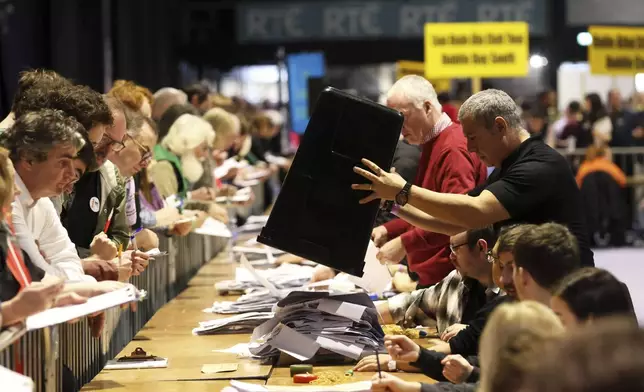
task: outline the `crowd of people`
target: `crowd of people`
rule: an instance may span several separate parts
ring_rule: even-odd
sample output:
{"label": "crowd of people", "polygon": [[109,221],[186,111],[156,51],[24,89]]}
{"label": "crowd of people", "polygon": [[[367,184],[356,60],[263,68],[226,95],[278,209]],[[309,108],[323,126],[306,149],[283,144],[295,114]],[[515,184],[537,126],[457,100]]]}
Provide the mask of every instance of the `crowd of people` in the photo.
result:
{"label": "crowd of people", "polygon": [[[159,246],[159,235],[184,236],[203,225],[208,218],[225,223],[238,217],[216,201],[217,196],[233,196],[239,188],[233,184],[249,173],[262,180],[272,178],[281,170],[288,170],[289,161],[269,144],[284,123],[279,112],[238,107],[211,94],[199,84],[185,89],[163,88],[155,93],[130,81],[118,80],[105,95],[76,83],[53,71],[33,70],[21,73],[11,112],[0,124],[0,190],[2,202],[1,246],[0,315],[1,325],[12,325],[48,308],[86,302],[88,298],[122,288],[131,276],[142,274],[151,259],[147,252]],[[105,314],[97,314],[90,323],[94,337],[101,333]],[[248,166],[230,165],[231,160],[235,162],[248,161]],[[215,175],[215,169],[226,164],[228,169]]]}
{"label": "crowd of people", "polygon": [[[638,327],[628,288],[608,271],[594,267],[593,234],[586,214],[584,186],[594,172],[606,172],[590,158],[576,170],[565,157],[545,143],[548,138],[534,132],[535,118],[526,119],[517,103],[504,91],[489,89],[473,95],[456,110],[424,77],[404,76],[388,91],[386,104],[405,116],[392,170],[383,169],[365,159],[353,170],[363,181],[352,186],[365,203],[382,203],[372,235],[379,260],[391,270],[396,295],[376,306],[384,324],[436,327],[442,342],[424,349],[406,336],[385,336],[386,355],[363,357],[354,368],[358,371],[389,370],[373,377],[373,391],[586,391],[602,389],[641,390],[644,334]],[[21,73],[11,112],[0,125],[0,236],[0,326],[12,325],[47,308],[82,303],[91,297],[118,289],[134,275],[142,274],[150,260],[146,252],[159,246],[158,235],[183,236],[212,219],[225,223],[242,218],[216,202],[218,196],[233,196],[248,172],[265,179],[264,207],[269,207],[275,197],[276,185],[293,162],[283,155],[278,136],[284,124],[281,114],[211,93],[199,83],[181,90],[169,87],[153,92],[130,81],[117,81],[105,95],[76,83],[52,71],[36,70]],[[541,129],[556,135],[555,142],[580,145],[589,131],[588,145],[598,158],[608,159],[618,133],[606,131],[613,117],[596,109],[596,97],[589,97],[589,115],[567,113],[563,120],[543,123]],[[398,371],[423,373],[439,383],[412,383],[395,376]],[[312,280],[332,278],[337,272],[319,265]],[[101,333],[102,314],[92,316],[93,334]]]}

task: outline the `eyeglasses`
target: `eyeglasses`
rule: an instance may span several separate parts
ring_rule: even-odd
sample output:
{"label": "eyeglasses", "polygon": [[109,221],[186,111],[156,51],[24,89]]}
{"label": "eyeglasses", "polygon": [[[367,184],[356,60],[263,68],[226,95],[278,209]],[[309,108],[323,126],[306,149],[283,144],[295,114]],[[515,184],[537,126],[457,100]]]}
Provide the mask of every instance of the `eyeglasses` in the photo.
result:
{"label": "eyeglasses", "polygon": [[95,149],[96,150],[103,148],[106,149],[111,149],[115,152],[118,152],[124,149],[125,147],[124,143],[116,140],[111,137],[106,133],[104,133],[102,138],[98,145]]}
{"label": "eyeglasses", "polygon": [[136,145],[139,150],[141,154],[141,158],[140,162],[143,163],[151,159],[152,157],[152,153],[150,149],[146,146],[143,145],[135,139],[135,138],[128,134],[127,137]]}
{"label": "eyeglasses", "polygon": [[451,244],[450,243],[449,247],[452,253],[456,253],[456,249],[458,249],[460,247],[468,244],[468,242],[465,242],[463,243],[455,245]]}

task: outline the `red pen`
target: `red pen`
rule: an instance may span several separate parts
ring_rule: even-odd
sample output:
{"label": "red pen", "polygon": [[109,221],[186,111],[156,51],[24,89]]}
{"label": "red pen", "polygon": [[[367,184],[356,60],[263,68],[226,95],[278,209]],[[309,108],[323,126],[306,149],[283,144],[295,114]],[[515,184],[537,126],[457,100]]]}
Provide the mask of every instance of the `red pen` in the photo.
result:
{"label": "red pen", "polygon": [[103,231],[106,235],[111,223],[112,217],[113,217],[114,209],[112,209],[108,217],[105,225]]}

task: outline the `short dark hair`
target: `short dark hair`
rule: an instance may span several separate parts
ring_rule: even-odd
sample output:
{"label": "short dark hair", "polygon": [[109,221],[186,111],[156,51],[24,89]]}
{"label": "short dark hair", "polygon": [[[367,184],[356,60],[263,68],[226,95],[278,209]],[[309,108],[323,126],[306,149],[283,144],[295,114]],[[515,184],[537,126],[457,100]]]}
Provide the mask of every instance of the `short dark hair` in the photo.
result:
{"label": "short dark hair", "polygon": [[476,229],[472,229],[467,231],[467,244],[470,249],[474,248],[479,240],[485,240],[488,246],[488,249],[492,249],[495,245],[497,238],[496,233],[492,225],[487,227]]}
{"label": "short dark hair", "polygon": [[189,104],[184,104],[180,105],[173,105],[168,108],[164,113],[160,119],[158,124],[159,138],[160,142],[168,133],[170,128],[173,124],[180,116],[184,114],[188,114],[199,115],[197,110],[193,106]]}
{"label": "short dark hair", "polygon": [[557,283],[580,266],[580,258],[577,240],[565,226],[555,223],[546,223],[529,228],[518,238],[513,250],[513,254],[516,267],[523,268],[530,274],[537,284],[551,291]]}
{"label": "short dark hair", "polygon": [[574,113],[581,113],[582,111],[582,107],[580,103],[581,102],[574,100],[576,101],[572,101],[569,103],[567,108],[569,112]]}
{"label": "short dark hair", "polygon": [[97,125],[113,125],[113,118],[111,112],[101,94],[86,86],[78,85],[63,85],[55,88],[47,83],[41,83],[31,88],[25,93],[14,107],[14,112],[16,119],[28,113],[44,109],[51,109],[63,111],[67,116],[73,116],[83,127],[85,131],[89,131],[93,127]]}
{"label": "short dark hair", "polygon": [[566,276],[556,287],[553,294],[563,300],[578,319],[583,321],[592,318],[597,318],[618,315],[630,316],[635,318],[631,297],[627,287],[607,270],[589,267],[580,269]]}
{"label": "short dark hair", "polygon": [[13,162],[18,162],[22,159],[41,162],[46,160],[50,151],[58,145],[72,144],[78,151],[85,143],[82,135],[84,131],[82,126],[74,117],[68,116],[63,111],[48,109],[43,109],[38,111],[28,113],[17,118],[14,124],[7,130],[0,135],[0,144],[10,151],[10,157]]}
{"label": "short dark hair", "polygon": [[500,228],[498,237],[497,242],[497,252],[500,253],[508,252],[512,252],[517,242],[518,238],[522,235],[528,230],[534,226],[529,224],[516,224],[514,225],[508,225]]}
{"label": "short dark hair", "polygon": [[543,354],[535,369],[526,375],[520,392],[570,392],[641,391],[644,384],[644,331],[628,319],[616,318],[608,318],[599,321],[590,327],[581,328],[561,341],[549,346]]}
{"label": "short dark hair", "polygon": [[437,94],[437,98],[440,104],[443,105],[449,103],[451,99],[450,100],[450,96],[448,92],[441,92]]}
{"label": "short dark hair", "polygon": [[76,158],[81,160],[87,166],[86,171],[94,172],[99,169],[98,164],[96,160],[96,156],[94,152],[94,148],[91,142],[87,133],[84,133],[83,138],[85,143],[82,148],[78,152]]}
{"label": "short dark hair", "polygon": [[209,96],[210,91],[209,91],[208,87],[200,83],[196,83],[188,86],[183,89],[187,96],[190,103],[193,96],[198,96],[198,103],[201,104],[207,100]]}
{"label": "short dark hair", "polygon": [[69,86],[73,84],[70,80],[62,76],[57,72],[46,69],[29,69],[31,70],[21,72],[18,80],[18,84],[16,88],[16,92],[13,97],[13,103],[11,106],[11,111],[14,112],[17,105],[19,107],[22,101],[27,95],[31,89],[35,87],[40,88],[57,88],[61,86]]}

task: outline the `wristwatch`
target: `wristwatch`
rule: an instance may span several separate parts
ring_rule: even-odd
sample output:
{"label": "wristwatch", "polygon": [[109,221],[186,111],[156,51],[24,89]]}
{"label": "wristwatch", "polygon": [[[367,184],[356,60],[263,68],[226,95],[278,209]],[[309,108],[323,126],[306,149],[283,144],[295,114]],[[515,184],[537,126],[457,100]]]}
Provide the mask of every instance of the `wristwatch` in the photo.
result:
{"label": "wristwatch", "polygon": [[411,188],[412,184],[408,182],[407,182],[401,191],[396,195],[395,200],[396,204],[402,207],[406,205],[408,201]]}

